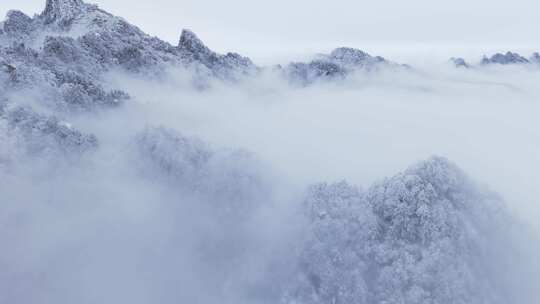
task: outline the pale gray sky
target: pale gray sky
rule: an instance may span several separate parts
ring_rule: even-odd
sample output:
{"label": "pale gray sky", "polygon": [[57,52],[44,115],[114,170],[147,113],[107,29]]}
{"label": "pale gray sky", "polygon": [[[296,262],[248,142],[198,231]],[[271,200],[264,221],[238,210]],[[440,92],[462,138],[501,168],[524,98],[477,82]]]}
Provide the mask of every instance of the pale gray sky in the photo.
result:
{"label": "pale gray sky", "polygon": [[[212,48],[219,51],[235,50],[253,56],[265,57],[287,52],[291,54],[316,52],[337,46],[367,47],[379,52],[384,45],[387,53],[394,55],[396,47],[414,49],[416,45],[429,46],[425,51],[430,52],[434,48],[443,49],[458,46],[470,47],[476,51],[499,49],[540,49],[540,43],[537,37],[536,29],[540,28],[540,20],[537,16],[540,4],[537,0],[525,0],[503,1],[499,0],[451,1],[413,0],[406,1],[386,0],[371,1],[347,0],[320,1],[308,0],[277,0],[269,1],[235,0],[222,1],[214,0],[154,0],[144,1],[122,0],[92,0],[101,7],[141,27],[145,31],[173,43],[177,42],[182,27],[191,28]],[[5,15],[7,10],[16,8],[30,14],[40,12],[44,6],[46,0],[1,0],[0,14]]]}

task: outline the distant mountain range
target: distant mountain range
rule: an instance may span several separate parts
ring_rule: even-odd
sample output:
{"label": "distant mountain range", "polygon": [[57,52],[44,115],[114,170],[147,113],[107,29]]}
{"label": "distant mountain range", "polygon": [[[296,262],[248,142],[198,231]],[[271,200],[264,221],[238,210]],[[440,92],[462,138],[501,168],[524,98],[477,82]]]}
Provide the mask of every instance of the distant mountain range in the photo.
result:
{"label": "distant mountain range", "polygon": [[[319,55],[310,62],[294,62],[285,66],[269,67],[258,67],[248,58],[235,53],[219,54],[209,49],[191,30],[183,30],[176,46],[147,34],[128,22],[101,9],[95,5],[85,3],[81,0],[47,0],[44,12],[31,18],[18,10],[9,11],[5,20],[0,25],[0,78],[5,88],[37,87],[44,88],[57,107],[73,109],[89,109],[98,106],[114,106],[129,98],[129,92],[106,89],[101,80],[105,72],[115,69],[144,74],[160,73],[164,68],[174,66],[191,70],[194,76],[194,85],[204,87],[208,79],[218,79],[228,82],[236,82],[245,77],[252,77],[265,70],[270,69],[296,85],[307,85],[320,80],[340,80],[355,71],[371,72],[386,69],[411,69],[408,65],[397,64],[378,56],[372,56],[360,50],[351,48],[337,48],[329,54]],[[483,58],[480,65],[499,64],[525,64],[540,63],[540,56],[537,52],[529,59],[510,52]],[[452,62],[458,67],[473,67],[461,58],[453,58]]]}
{"label": "distant mountain range", "polygon": [[[194,32],[186,29],[182,31],[178,45],[173,45],[158,38],[150,36],[126,21],[82,0],[47,0],[44,11],[40,14],[30,17],[17,10],[9,11],[5,20],[0,25],[0,102],[1,115],[16,115],[10,120],[12,124],[26,125],[43,121],[44,117],[28,108],[23,111],[13,110],[14,105],[9,102],[9,95],[23,90],[27,91],[38,90],[43,106],[61,112],[76,112],[115,107],[130,99],[130,93],[113,87],[104,81],[104,75],[112,70],[148,76],[163,74],[166,69],[173,67],[188,71],[196,88],[206,88],[211,80],[235,83],[267,71],[271,71],[294,86],[304,86],[323,81],[339,81],[356,72],[375,73],[382,70],[397,71],[414,70],[408,65],[395,63],[379,56],[373,56],[358,49],[342,47],[335,49],[329,54],[321,54],[306,62],[293,62],[284,66],[258,67],[247,57],[235,53],[219,54],[208,48]],[[471,68],[497,64],[501,65],[518,64],[523,65],[540,64],[540,56],[537,52],[528,59],[518,54],[509,52],[483,58],[479,65],[471,65],[461,58],[452,58],[451,62],[457,67]],[[42,131],[52,137],[59,132],[66,136],[59,125],[53,123]],[[73,134],[77,143],[82,139],[79,135]]]}
{"label": "distant mountain range", "polygon": [[[540,64],[540,54],[537,52],[533,53],[528,59],[524,57],[517,53],[509,52],[503,53],[496,53],[490,57],[484,56],[479,64],[480,66],[491,65],[515,65],[536,64]],[[469,68],[474,66],[469,64],[462,58],[451,58],[450,60],[454,63],[456,67],[462,67]]]}

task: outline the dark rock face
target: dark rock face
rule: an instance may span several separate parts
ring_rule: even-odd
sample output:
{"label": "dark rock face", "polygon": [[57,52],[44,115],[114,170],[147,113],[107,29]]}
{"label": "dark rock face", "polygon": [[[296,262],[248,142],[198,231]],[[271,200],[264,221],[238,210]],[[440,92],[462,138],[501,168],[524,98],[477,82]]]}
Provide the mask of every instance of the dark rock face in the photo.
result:
{"label": "dark rock face", "polygon": [[500,53],[495,54],[489,58],[486,56],[482,59],[481,64],[485,65],[492,64],[508,65],[511,64],[524,64],[531,63],[526,58],[516,53],[508,52],[504,54]]}

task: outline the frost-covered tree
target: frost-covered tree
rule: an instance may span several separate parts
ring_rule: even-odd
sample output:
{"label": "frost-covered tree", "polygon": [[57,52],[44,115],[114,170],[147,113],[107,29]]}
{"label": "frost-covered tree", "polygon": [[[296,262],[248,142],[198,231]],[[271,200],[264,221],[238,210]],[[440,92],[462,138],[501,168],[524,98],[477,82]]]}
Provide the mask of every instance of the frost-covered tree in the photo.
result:
{"label": "frost-covered tree", "polygon": [[31,29],[32,23],[32,18],[20,11],[13,10],[8,12],[5,20],[3,26],[3,32],[11,37],[15,37],[20,36],[26,38],[28,34]]}
{"label": "frost-covered tree", "polygon": [[176,131],[164,128],[148,128],[136,136],[135,141],[136,148],[142,161],[141,169],[159,176],[165,176],[165,179],[180,189],[196,195],[211,202],[215,207],[228,214],[237,215],[241,217],[248,214],[263,202],[270,199],[270,191],[267,177],[262,173],[264,166],[250,153],[240,150],[214,150],[207,144],[196,138],[184,136]]}
{"label": "frost-covered tree", "polygon": [[466,304],[505,303],[520,298],[527,304],[530,285],[514,286],[507,277],[515,278],[528,273],[517,263],[508,268],[503,266],[513,258],[524,254],[514,247],[514,240],[519,234],[513,234],[511,227],[516,224],[502,205],[499,197],[472,182],[460,169],[445,159],[436,157],[410,168],[402,173],[378,183],[364,193],[343,182],[331,185],[322,184],[310,188],[305,202],[306,214],[310,225],[298,262],[299,275],[284,298],[284,303],[374,303],[397,304],[427,303],[440,304]]}
{"label": "frost-covered tree", "polygon": [[307,197],[304,203],[305,213],[309,223],[307,237],[299,258],[299,274],[293,288],[287,292],[284,299],[286,303],[368,303],[369,295],[369,279],[366,275],[369,271],[368,256],[369,248],[364,246],[369,243],[376,233],[376,219],[360,190],[344,182],[333,184],[321,184],[310,187]]}
{"label": "frost-covered tree", "polygon": [[290,64],[283,69],[284,74],[292,83],[304,86],[318,81],[339,80],[344,79],[347,75],[358,71],[369,72],[385,69],[404,69],[408,66],[394,63],[387,60],[379,56],[372,56],[360,50],[352,48],[341,47],[334,50],[329,54],[320,54],[315,59],[308,63],[296,62]]}
{"label": "frost-covered tree", "polygon": [[3,106],[0,111],[0,120],[2,120],[5,126],[4,130],[17,138],[17,143],[24,152],[30,155],[52,156],[65,157],[69,158],[78,156],[82,154],[96,149],[98,145],[97,138],[93,135],[82,133],[75,129],[68,122],[63,122],[56,117],[39,114],[26,107],[18,107],[12,108],[8,106]]}

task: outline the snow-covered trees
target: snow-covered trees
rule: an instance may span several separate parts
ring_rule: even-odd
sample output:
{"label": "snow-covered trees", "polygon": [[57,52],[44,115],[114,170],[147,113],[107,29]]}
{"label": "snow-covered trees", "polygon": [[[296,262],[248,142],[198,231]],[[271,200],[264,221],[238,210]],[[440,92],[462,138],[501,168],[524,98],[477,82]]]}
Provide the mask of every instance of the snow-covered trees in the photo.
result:
{"label": "snow-covered trees", "polygon": [[87,110],[102,106],[116,106],[129,97],[127,93],[117,90],[105,91],[99,75],[102,70],[84,50],[76,47],[75,42],[72,38],[48,37],[45,42],[44,47],[41,53],[27,47],[23,44],[0,48],[0,54],[3,58],[2,69],[0,73],[4,73],[4,94],[10,91],[14,93],[23,90],[37,90],[41,91],[40,102],[54,109],[71,110]]}
{"label": "snow-covered trees", "polygon": [[356,71],[362,71],[366,72],[379,70],[387,68],[396,69],[402,69],[408,66],[402,65],[391,62],[379,56],[372,56],[360,50],[352,48],[341,47],[334,50],[329,54],[320,54],[315,59],[308,63],[297,62],[289,64],[283,71],[286,77],[295,84],[307,85],[317,81],[337,80],[344,79],[347,75]]}
{"label": "snow-covered trees", "polygon": [[346,71],[342,69],[339,65],[329,62],[322,61],[318,60],[314,60],[309,63],[292,63],[287,66],[285,70],[285,74],[288,79],[290,79],[293,83],[297,83],[301,85],[307,85],[312,83],[318,80],[323,80],[342,79],[346,76]]}
{"label": "snow-covered trees", "polygon": [[108,92],[102,76],[113,69],[125,70],[132,73],[151,74],[162,73],[165,67],[199,67],[193,70],[201,75],[194,75],[194,79],[212,77],[232,82],[257,71],[255,65],[247,58],[234,53],[220,55],[210,50],[190,31],[183,31],[180,46],[173,46],[166,42],[146,34],[135,26],[92,5],[87,4],[80,0],[48,0],[42,14],[31,18],[18,11],[11,11],[2,25],[0,36],[0,56],[3,70],[13,66],[7,87],[15,89],[45,89],[49,93],[42,98],[49,105],[54,105],[63,110],[87,110],[105,106],[114,106],[128,97],[127,93],[118,94],[119,90]]}
{"label": "snow-covered trees", "polygon": [[[37,179],[45,190],[50,184],[40,178],[67,159],[88,155],[92,161],[70,166],[67,178],[63,167],[57,170],[55,185],[67,186],[54,191],[48,200],[53,201],[72,185],[76,188],[62,199],[78,200],[78,189],[103,192],[84,200],[86,206],[103,204],[131,206],[134,200],[144,210],[128,210],[137,218],[156,217],[154,224],[160,221],[161,212],[166,212],[166,228],[144,231],[150,242],[142,249],[134,243],[133,251],[150,250],[153,254],[140,256],[149,277],[141,287],[153,282],[155,289],[151,296],[174,289],[174,297],[183,292],[176,290],[177,270],[184,271],[184,263],[175,264],[187,242],[192,244],[196,263],[192,270],[194,274],[204,268],[201,287],[211,281],[212,300],[227,292],[249,294],[250,299],[281,299],[288,304],[476,304],[529,303],[525,286],[515,284],[525,271],[513,258],[534,259],[516,246],[528,241],[514,242],[520,234],[513,230],[514,223],[498,197],[476,185],[457,166],[442,158],[433,158],[363,190],[345,182],[311,185],[302,206],[302,216],[296,217],[288,203],[296,198],[296,185],[283,187],[287,197],[277,203],[276,179],[269,177],[269,170],[250,152],[215,148],[201,140],[164,127],[142,129],[145,124],[161,124],[164,111],[182,109],[178,119],[192,119],[209,108],[213,115],[222,107],[201,103],[192,108],[183,98],[198,101],[207,97],[207,92],[190,91],[174,96],[171,103],[127,103],[128,93],[117,89],[108,77],[116,72],[133,76],[137,85],[150,75],[165,76],[168,68],[185,68],[194,78],[217,79],[230,83],[263,71],[248,58],[235,53],[219,54],[211,50],[192,31],[184,30],[177,46],[150,36],[123,20],[80,0],[48,0],[43,14],[32,18],[12,10],[0,30],[0,172],[4,177],[19,169],[17,162],[8,158],[14,154],[28,160],[22,170],[31,172],[43,158],[48,165]],[[344,79],[352,73],[407,68],[353,48],[338,48],[328,54],[316,56],[312,61],[295,63],[271,71],[299,85]],[[522,63],[528,60],[514,53],[493,55],[489,63]],[[251,104],[245,103],[241,111],[220,113],[217,125],[237,115],[251,114]],[[149,257],[156,260],[163,257],[173,260],[176,268],[163,270],[168,265],[146,261]],[[249,97],[273,92],[249,88]],[[64,117],[86,127],[83,132],[64,121]],[[258,128],[258,121],[251,117],[243,128]],[[228,88],[221,91],[225,98],[239,96]],[[26,188],[29,173],[17,172],[22,181]],[[66,182],[72,177],[78,179],[80,170],[87,176],[73,183]],[[469,66],[462,58],[455,58],[455,66]],[[48,261],[62,259],[64,255],[51,254]],[[268,138],[265,127],[254,134]],[[335,144],[322,136],[320,142],[328,146]],[[121,84],[133,89],[132,78]],[[153,271],[163,276],[154,282]],[[26,199],[40,201],[40,194]],[[95,185],[94,180],[102,176],[106,178]],[[277,205],[288,205],[277,211],[273,208]],[[66,248],[53,246],[55,253]],[[537,54],[529,61],[540,62]],[[134,289],[126,282],[124,290]],[[80,205],[68,204],[78,211]],[[11,272],[3,278],[10,281]],[[118,234],[120,242],[126,236]],[[122,248],[128,257],[130,250]]]}
{"label": "snow-covered trees", "polygon": [[[390,304],[429,303],[438,304],[461,303],[506,303],[519,295],[519,291],[500,283],[505,279],[486,275],[493,269],[499,268],[498,263],[507,258],[504,253],[494,251],[501,247],[513,245],[512,238],[498,230],[511,224],[509,214],[503,209],[497,196],[476,186],[464,173],[453,164],[442,158],[435,157],[410,168],[402,173],[378,183],[364,193],[344,182],[330,185],[323,184],[310,187],[305,204],[305,212],[310,224],[298,265],[300,274],[295,283],[284,299],[286,303],[386,303]],[[505,271],[514,271],[513,275],[522,270],[517,267]]]}
{"label": "snow-covered trees", "polygon": [[370,70],[379,67],[381,67],[376,65],[388,65],[393,64],[382,57],[378,56],[374,57],[360,50],[352,48],[342,47],[334,50],[328,55],[324,56],[323,57],[330,61],[349,69],[360,68]]}
{"label": "snow-covered trees", "polygon": [[68,26],[77,16],[83,9],[85,5],[81,0],[47,0],[45,8],[42,15],[46,24],[55,22],[62,26]]}
{"label": "snow-covered trees", "polygon": [[225,55],[218,54],[212,51],[190,30],[184,29],[179,40],[178,49],[182,56],[192,62],[197,62],[210,70],[218,78],[226,80],[235,80],[244,75],[248,75],[253,74],[257,71],[257,67],[252,63],[250,59],[235,53],[228,53]]}
{"label": "snow-covered trees", "polygon": [[333,184],[322,184],[311,186],[304,204],[304,208],[309,224],[307,237],[303,249],[300,254],[298,265],[300,272],[290,291],[284,297],[286,303],[368,303],[369,295],[369,287],[366,275],[369,271],[368,258],[369,249],[366,245],[375,237],[376,221],[374,214],[370,211],[362,193],[355,187],[349,185],[345,182]]}
{"label": "snow-covered trees", "polygon": [[136,136],[135,145],[143,162],[141,168],[147,173],[155,172],[159,176],[165,175],[167,180],[180,189],[187,191],[211,202],[217,208],[229,214],[243,216],[269,198],[269,185],[262,171],[263,166],[252,154],[239,150],[213,150],[205,143],[196,138],[186,137],[175,131],[164,128],[148,128]]}
{"label": "snow-covered trees", "polygon": [[17,138],[18,145],[23,148],[25,153],[32,155],[44,155],[64,157],[75,157],[89,151],[95,150],[98,145],[97,138],[93,135],[81,133],[73,128],[67,123],[60,121],[56,116],[47,116],[33,112],[31,109],[24,107],[16,107],[11,109],[6,105],[0,109],[0,119],[5,123],[6,129],[3,130],[10,133]]}
{"label": "snow-covered trees", "polygon": [[11,36],[21,36],[25,37],[29,32],[32,25],[32,19],[21,11],[13,10],[8,12],[6,19],[3,26],[3,29],[5,33]]}

